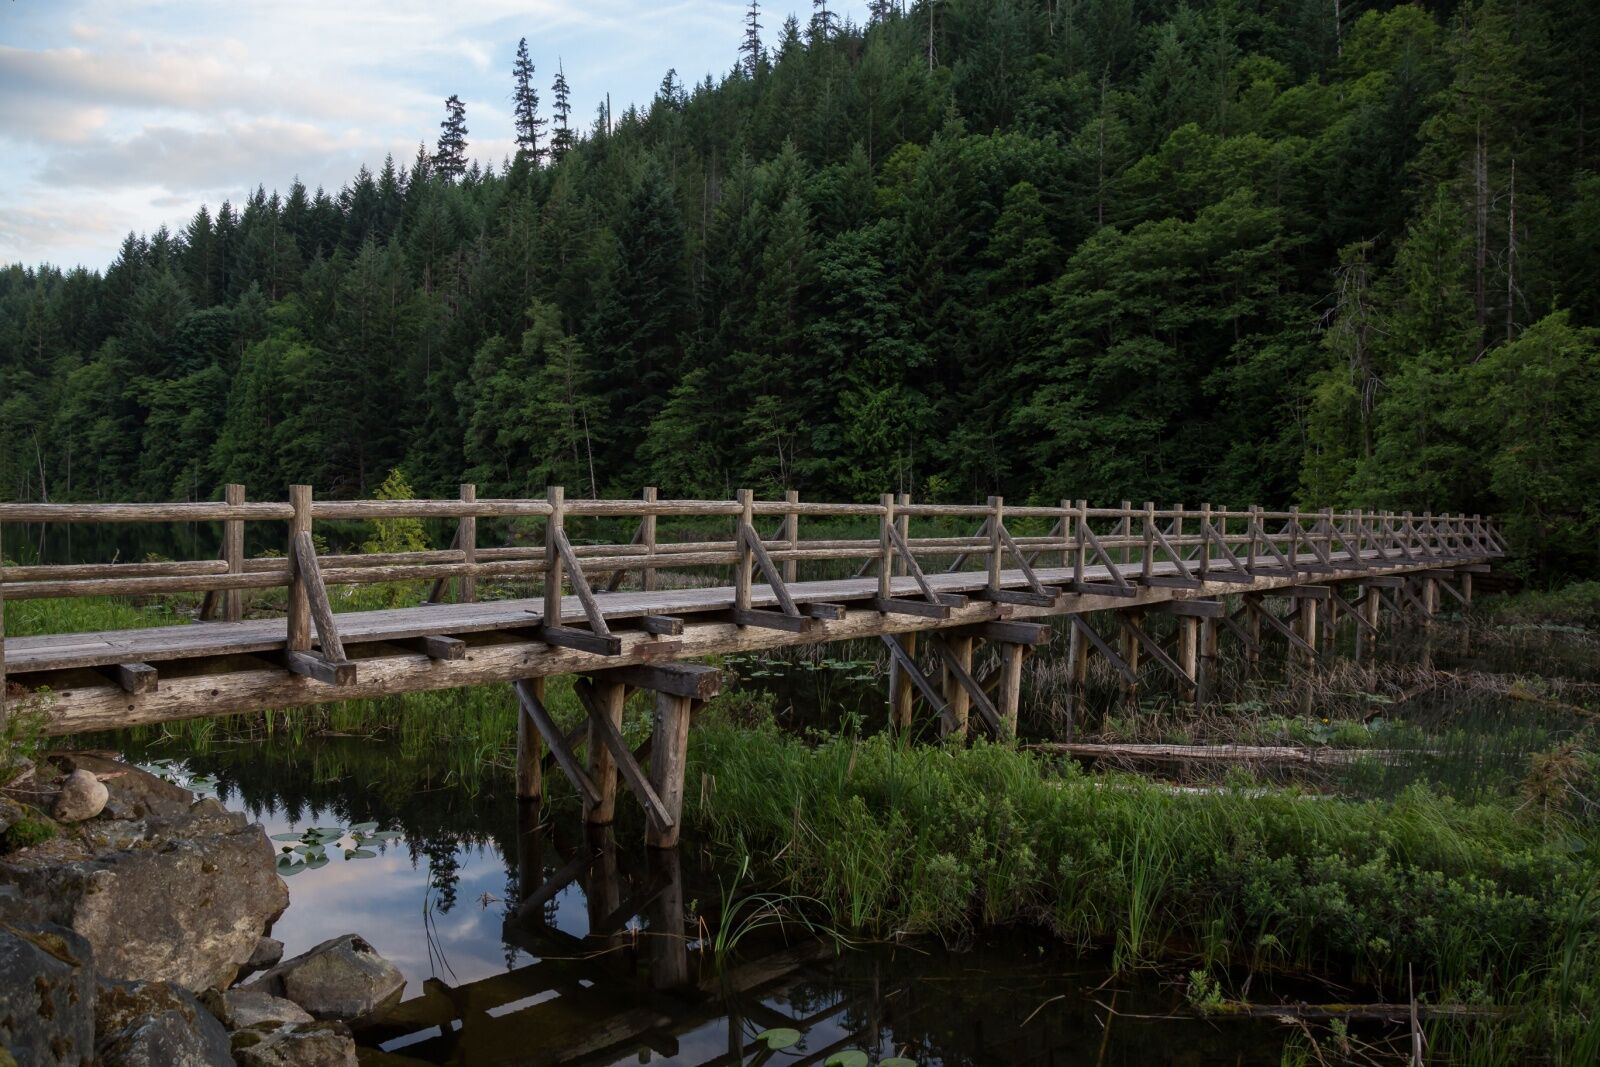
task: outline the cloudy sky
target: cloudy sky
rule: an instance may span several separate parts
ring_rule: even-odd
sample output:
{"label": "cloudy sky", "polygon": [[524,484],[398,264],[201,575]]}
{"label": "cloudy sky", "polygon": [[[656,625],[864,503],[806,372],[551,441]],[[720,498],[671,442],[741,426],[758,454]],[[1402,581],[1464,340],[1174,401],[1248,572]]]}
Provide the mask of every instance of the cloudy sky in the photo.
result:
{"label": "cloudy sky", "polygon": [[[284,190],[294,178],[335,191],[364,163],[376,170],[387,152],[409,162],[420,139],[434,142],[445,96],[456,92],[466,102],[471,155],[496,162],[510,153],[509,72],[518,37],[528,36],[545,115],[558,58],[573,89],[574,119],[586,127],[609,90],[614,112],[649,99],[669,67],[687,82],[727,71],[737,59],[743,0],[274,0],[0,0],[0,261],[105,267],[126,232],[181,226],[202,202],[238,201],[258,184]],[[768,41],[775,39],[784,11],[810,7],[808,0],[767,0],[763,15]],[[866,2],[836,0],[831,6],[861,21]]]}

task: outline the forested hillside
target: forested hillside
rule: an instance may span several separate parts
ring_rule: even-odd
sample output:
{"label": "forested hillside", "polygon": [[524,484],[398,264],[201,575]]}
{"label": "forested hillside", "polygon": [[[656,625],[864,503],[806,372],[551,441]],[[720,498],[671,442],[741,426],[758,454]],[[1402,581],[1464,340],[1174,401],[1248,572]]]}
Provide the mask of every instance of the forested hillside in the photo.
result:
{"label": "forested hillside", "polygon": [[327,494],[369,494],[394,467],[430,494],[476,480],[483,495],[571,493],[730,495],[739,486],[854,499],[903,488],[921,498],[1298,503],[1499,513],[1548,567],[1594,568],[1600,525],[1600,151],[1600,11],[1588,0],[1398,3],[1357,0],[925,0],[879,4],[865,28],[820,11],[803,26],[762,8],[727,76],[687,88],[670,72],[648,108],[601,116],[586,131],[566,115],[565,72],[546,128],[524,64],[507,74],[525,144],[516,159],[479,167],[459,102],[413,162],[360,172],[337,192],[293,187],[201,210],[183,232],[130,236],[106,273],[16,265],[0,273],[0,496],[29,499],[211,498],[230,480],[267,499],[302,481]]}

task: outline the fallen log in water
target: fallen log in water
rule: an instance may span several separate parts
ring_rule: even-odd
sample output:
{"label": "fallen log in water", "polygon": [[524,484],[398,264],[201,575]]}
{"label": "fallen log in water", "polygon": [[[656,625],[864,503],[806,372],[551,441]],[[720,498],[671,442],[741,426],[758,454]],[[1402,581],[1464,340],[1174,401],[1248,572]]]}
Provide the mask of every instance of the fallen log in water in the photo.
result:
{"label": "fallen log in water", "polygon": [[1367,759],[1396,760],[1426,754],[1399,750],[1345,749],[1318,747],[1278,746],[1149,744],[1109,744],[1050,742],[1025,746],[1033,750],[1070,756],[1074,758],[1134,762],[1264,763],[1308,766],[1325,765],[1346,765]]}

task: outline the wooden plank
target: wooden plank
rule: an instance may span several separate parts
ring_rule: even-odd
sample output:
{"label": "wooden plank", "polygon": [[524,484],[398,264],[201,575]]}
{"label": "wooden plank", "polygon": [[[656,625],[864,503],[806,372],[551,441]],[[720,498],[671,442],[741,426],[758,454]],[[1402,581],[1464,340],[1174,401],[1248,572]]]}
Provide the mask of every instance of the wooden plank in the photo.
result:
{"label": "wooden plank", "polygon": [[1035,592],[1031,590],[1017,590],[1001,588],[985,588],[974,591],[971,595],[973,599],[1002,604],[1020,605],[1029,607],[1048,608],[1054,607],[1063,594],[1061,590],[1042,586],[1043,592]]}
{"label": "wooden plank", "polygon": [[1032,646],[1047,644],[1053,635],[1052,628],[1048,624],[1013,621],[990,621],[960,628],[950,631],[991,641]]}
{"label": "wooden plank", "polygon": [[661,665],[639,665],[611,668],[594,674],[595,678],[603,676],[634,688],[686,697],[699,701],[709,700],[719,694],[723,673],[719,668],[698,664],[665,664]]}
{"label": "wooden plank", "polygon": [[874,597],[873,602],[874,610],[880,613],[910,615],[939,620],[949,619],[952,610],[951,606],[897,598]]}
{"label": "wooden plank", "polygon": [[284,665],[291,672],[331,686],[345,687],[353,685],[357,679],[357,667],[352,661],[331,662],[319,654],[310,652],[286,651]]}
{"label": "wooden plank", "polygon": [[674,825],[674,819],[635,760],[595,688],[590,682],[580,678],[574,682],[575,691],[588,712],[592,729],[609,753],[613,766],[644,808],[652,826],[661,832],[670,831]]}
{"label": "wooden plank", "polygon": [[798,634],[808,633],[818,620],[808,616],[796,615],[759,609],[747,609],[735,607],[728,613],[735,625],[775,629]]}
{"label": "wooden plank", "polygon": [[522,712],[534,724],[564,773],[590,804],[598,803],[600,799],[599,790],[579,763],[568,746],[565,738],[548,713],[540,696],[530,684],[528,679],[518,679],[512,684]]}
{"label": "wooden plank", "polygon": [[417,644],[430,659],[446,661],[458,661],[466,658],[467,652],[467,644],[463,639],[442,635],[430,635],[417,640]]}
{"label": "wooden plank", "polygon": [[1175,599],[1155,606],[1155,610],[1178,616],[1215,619],[1224,617],[1227,613],[1225,603],[1218,600],[1194,599]]}
{"label": "wooden plank", "polygon": [[656,615],[645,615],[638,618],[639,628],[648,633],[659,636],[680,636],[684,631],[684,620],[680,617]]}
{"label": "wooden plank", "polygon": [[124,692],[132,694],[155,692],[158,687],[158,673],[155,667],[143,663],[118,664],[116,670],[118,683]]}
{"label": "wooden plank", "polygon": [[623,645],[621,638],[609,632],[603,635],[571,627],[561,626],[540,626],[537,631],[540,639],[547,644],[601,655],[614,656],[622,654]]}
{"label": "wooden plank", "polygon": [[[995,525],[999,540],[1011,554],[1023,575],[1031,591],[1041,596],[1049,595],[1047,589],[1042,583],[1013,537],[1001,522]],[[995,573],[995,585],[999,583],[999,570],[997,565]]]}
{"label": "wooden plank", "polygon": [[591,630],[602,637],[611,635],[605,617],[562,528],[558,526],[553,531],[554,540],[571,585],[582,606]]}
{"label": "wooden plank", "polygon": [[898,555],[906,570],[916,583],[925,598],[931,602],[940,602],[940,596],[932,587],[916,559],[903,533],[892,523],[885,530],[891,545]]}
{"label": "wooden plank", "polygon": [[803,606],[804,613],[815,619],[830,621],[840,621],[845,618],[847,610],[845,605],[835,603],[819,602],[811,602]]}

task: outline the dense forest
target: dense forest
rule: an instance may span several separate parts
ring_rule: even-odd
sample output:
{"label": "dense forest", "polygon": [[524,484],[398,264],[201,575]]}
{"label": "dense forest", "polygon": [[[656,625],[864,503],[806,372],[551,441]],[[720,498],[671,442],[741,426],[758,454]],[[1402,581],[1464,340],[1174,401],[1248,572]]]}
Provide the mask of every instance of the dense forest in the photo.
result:
{"label": "dense forest", "polygon": [[14,265],[0,272],[0,499],[212,498],[230,480],[267,499],[302,481],[329,495],[369,494],[396,467],[422,492],[448,494],[467,479],[487,494],[618,494],[729,495],[739,486],[852,499],[900,488],[931,500],[1084,498],[1362,506],[1494,513],[1545,568],[1594,570],[1600,547],[1600,143],[1600,8],[1586,0],[919,0],[877,3],[860,27],[818,5],[804,23],[750,3],[744,46],[724,77],[687,87],[670,71],[649,105],[578,121],[558,69],[543,117],[529,48],[506,73],[522,149],[492,166],[472,161],[471,117],[456,98],[413,162],[360,171],[338,192],[294,186],[199,211],[183,231],[129,236],[106,272]]}

